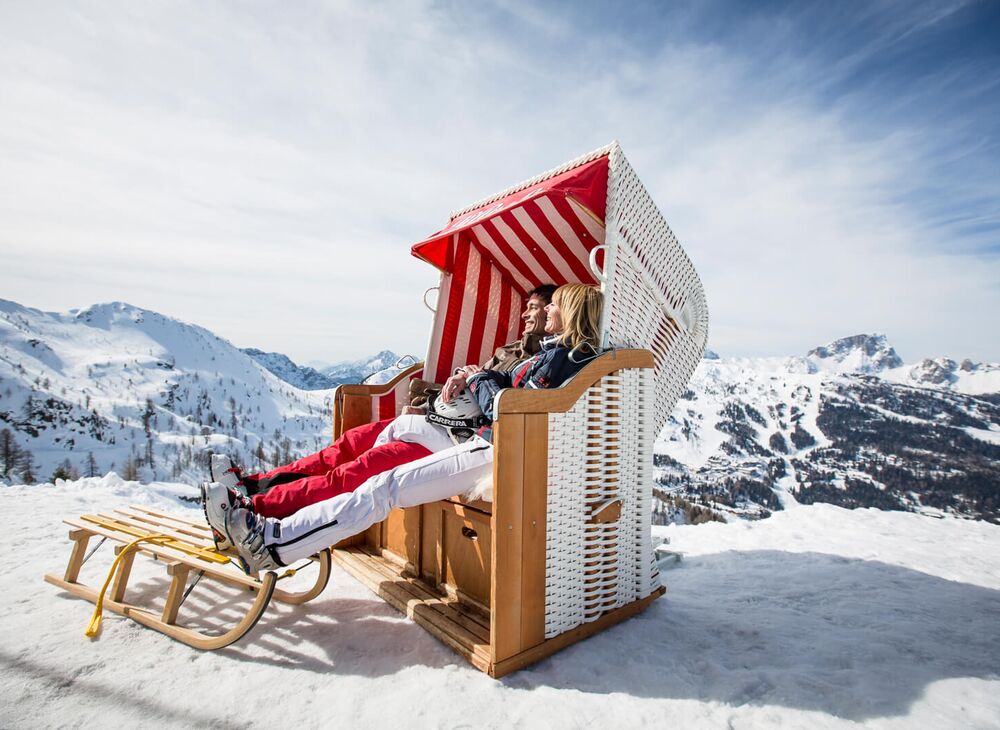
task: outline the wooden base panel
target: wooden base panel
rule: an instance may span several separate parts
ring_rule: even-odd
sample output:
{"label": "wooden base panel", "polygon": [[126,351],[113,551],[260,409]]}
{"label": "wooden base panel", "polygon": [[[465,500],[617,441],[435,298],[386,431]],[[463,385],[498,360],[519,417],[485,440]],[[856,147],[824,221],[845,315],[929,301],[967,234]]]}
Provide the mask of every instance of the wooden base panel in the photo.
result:
{"label": "wooden base panel", "polygon": [[490,657],[488,618],[456,601],[448,600],[436,594],[419,580],[404,577],[396,564],[382,557],[373,555],[364,548],[351,547],[333,550],[333,558],[349,573],[372,590],[389,604],[409,617],[482,671],[489,671]]}
{"label": "wooden base panel", "polygon": [[397,562],[381,557],[368,548],[353,546],[333,549],[333,559],[349,573],[394,607],[462,656],[479,670],[498,678],[530,665],[568,646],[638,614],[666,591],[662,586],[649,596],[605,614],[599,618],[548,640],[499,662],[493,661],[490,643],[490,617],[456,600],[437,594],[421,580],[405,575]]}
{"label": "wooden base panel", "polygon": [[595,620],[547,640],[537,646],[494,664],[489,672],[492,677],[498,678],[523,668],[557,652],[583,639],[598,633],[643,611],[655,600],[665,593],[666,588],[662,586],[645,598],[640,599],[605,614]]}

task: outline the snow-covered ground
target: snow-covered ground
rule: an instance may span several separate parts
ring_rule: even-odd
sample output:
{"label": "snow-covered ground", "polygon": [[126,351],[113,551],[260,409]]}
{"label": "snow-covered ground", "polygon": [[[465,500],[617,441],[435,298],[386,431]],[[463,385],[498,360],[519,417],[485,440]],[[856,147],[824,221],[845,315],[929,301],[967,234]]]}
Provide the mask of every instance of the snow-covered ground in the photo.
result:
{"label": "snow-covered ground", "polygon": [[[0,538],[4,564],[0,585],[0,727],[405,727],[595,727],[762,727],[995,728],[1000,726],[1000,528],[989,524],[873,510],[849,511],[826,505],[800,506],[758,522],[655,528],[685,559],[663,573],[669,592],[642,615],[498,682],[480,673],[338,569],[322,597],[302,607],[272,605],[259,625],[239,644],[214,653],[199,652],[116,615],[106,614],[101,635],[93,642],[82,635],[93,606],[41,581],[43,573],[63,571],[70,547],[60,518],[134,502],[198,511],[176,497],[195,491],[182,485],[125,483],[112,476],[46,486],[0,487],[0,510],[8,523]],[[198,607],[214,594],[203,582],[187,600]],[[106,545],[87,566],[91,580],[110,554]]]}

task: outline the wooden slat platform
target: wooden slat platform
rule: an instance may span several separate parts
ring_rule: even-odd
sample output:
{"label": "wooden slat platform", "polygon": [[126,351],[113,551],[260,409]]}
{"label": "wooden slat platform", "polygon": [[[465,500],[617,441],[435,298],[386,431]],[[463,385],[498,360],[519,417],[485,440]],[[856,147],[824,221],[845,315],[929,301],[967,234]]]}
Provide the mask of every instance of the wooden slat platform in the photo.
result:
{"label": "wooden slat platform", "polygon": [[653,601],[666,592],[662,586],[645,598],[608,612],[594,620],[500,661],[495,660],[491,644],[490,617],[458,600],[441,596],[420,580],[404,575],[398,562],[376,555],[367,547],[335,547],[332,558],[349,573],[398,610],[405,614],[480,670],[496,678],[520,669],[587,637],[604,630],[641,612]]}
{"label": "wooden slat platform", "polygon": [[363,547],[347,547],[334,549],[333,557],[347,572],[366,585],[388,603],[408,616],[482,671],[489,671],[490,661],[489,618],[455,600],[450,600],[435,593],[420,581],[403,576],[400,569],[392,562],[371,553]]}

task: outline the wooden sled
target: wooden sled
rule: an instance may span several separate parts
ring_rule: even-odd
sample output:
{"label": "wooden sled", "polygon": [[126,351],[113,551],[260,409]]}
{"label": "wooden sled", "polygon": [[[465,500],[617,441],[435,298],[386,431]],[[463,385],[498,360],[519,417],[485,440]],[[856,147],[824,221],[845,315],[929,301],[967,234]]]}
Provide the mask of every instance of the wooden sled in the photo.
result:
{"label": "wooden sled", "polygon": [[[215,550],[209,527],[203,522],[143,506],[134,505],[108,513],[90,514],[63,521],[70,526],[69,537],[74,545],[63,577],[51,574],[45,576],[46,581],[82,598],[97,604],[101,589],[78,582],[79,575],[92,537],[105,538],[117,542],[116,555],[137,538],[160,535],[172,538],[168,544],[140,544],[123,557],[103,600],[103,607],[198,649],[211,650],[219,649],[238,641],[256,625],[272,599],[291,604],[303,604],[322,593],[329,579],[331,559],[327,549],[311,559],[319,564],[315,584],[307,590],[295,592],[276,588],[277,581],[297,572],[290,570],[281,575],[268,571],[261,577],[249,577],[232,565],[229,555]],[[187,585],[192,573],[196,574],[195,583],[203,576],[229,585],[248,589],[256,594],[245,614],[234,626],[221,634],[213,635],[179,625],[178,614],[190,590]],[[162,612],[126,602],[126,591],[136,554],[144,555],[164,564],[170,580]]]}

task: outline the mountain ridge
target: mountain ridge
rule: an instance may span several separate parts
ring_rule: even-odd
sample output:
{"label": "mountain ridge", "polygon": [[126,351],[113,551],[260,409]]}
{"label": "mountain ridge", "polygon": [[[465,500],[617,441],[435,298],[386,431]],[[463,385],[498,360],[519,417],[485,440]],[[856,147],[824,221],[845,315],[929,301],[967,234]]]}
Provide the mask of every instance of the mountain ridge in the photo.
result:
{"label": "mountain ridge", "polygon": [[267,467],[319,447],[325,441],[330,407],[328,391],[302,392],[275,376],[236,347],[202,327],[122,302],[103,303],[64,312],[47,312],[0,300],[0,429],[9,434],[0,445],[0,478],[10,481],[12,472],[37,479],[61,469],[67,475],[115,470],[150,480],[169,477],[200,481],[206,477],[208,456],[212,451],[225,451],[249,466]]}
{"label": "mountain ridge", "polygon": [[[904,364],[883,334],[844,337],[796,357],[729,358],[707,353],[655,444],[657,517],[660,522],[710,515],[756,517],[803,502],[822,500],[845,506],[873,506],[996,520],[1000,466],[1000,364],[938,358]],[[203,328],[119,301],[62,312],[45,312],[0,299],[0,480],[32,480],[116,470],[148,480],[162,478],[205,479],[208,454],[222,450],[250,469],[264,469],[318,449],[328,442],[330,390],[304,390],[278,376],[303,370],[281,353],[270,353],[274,373],[255,358]],[[331,365],[322,377],[361,377],[375,369],[369,383],[397,375],[396,354],[386,350],[368,358]]]}
{"label": "mountain ridge", "polygon": [[904,364],[882,334],[845,337],[802,356],[779,358],[720,358],[702,360],[656,444],[657,521],[719,518],[729,514],[755,518],[803,502],[823,501],[844,506],[874,506],[937,515],[952,514],[997,522],[1000,489],[1000,364],[930,360]]}

